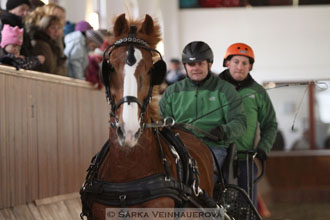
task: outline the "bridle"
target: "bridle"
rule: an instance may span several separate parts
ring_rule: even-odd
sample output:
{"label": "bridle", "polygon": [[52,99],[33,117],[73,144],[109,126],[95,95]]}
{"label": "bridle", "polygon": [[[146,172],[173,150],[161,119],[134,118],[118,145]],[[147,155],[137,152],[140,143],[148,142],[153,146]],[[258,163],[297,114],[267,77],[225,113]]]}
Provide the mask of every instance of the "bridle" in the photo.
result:
{"label": "bridle", "polygon": [[[152,68],[149,70],[151,78],[149,89],[147,97],[144,99],[143,104],[136,96],[123,96],[116,104],[114,98],[111,94],[110,89],[110,82],[105,82],[106,78],[109,80],[109,73],[106,73],[108,70],[112,75],[115,71],[110,62],[110,57],[113,51],[117,48],[128,45],[128,56],[126,60],[126,63],[131,66],[135,63],[135,57],[130,55],[134,54],[134,48],[138,48],[146,50],[150,52],[150,53],[155,52],[159,55],[160,59],[156,64],[159,62],[163,62],[165,64],[159,51],[150,47],[148,43],[143,40],[136,37],[136,26],[130,26],[130,32],[128,37],[119,39],[114,43],[106,48],[103,55],[103,60],[101,74],[102,74],[101,78],[105,86],[106,94],[106,98],[108,103],[111,107],[110,118],[114,118],[114,122],[110,122],[111,127],[118,128],[119,119],[116,112],[122,104],[126,103],[129,105],[136,102],[140,109],[140,114],[139,118],[141,132],[144,128],[143,118],[145,114],[148,105],[152,99],[152,93],[153,85],[152,79],[154,72],[159,71],[155,67],[155,63]],[[106,57],[107,54],[108,60]]]}

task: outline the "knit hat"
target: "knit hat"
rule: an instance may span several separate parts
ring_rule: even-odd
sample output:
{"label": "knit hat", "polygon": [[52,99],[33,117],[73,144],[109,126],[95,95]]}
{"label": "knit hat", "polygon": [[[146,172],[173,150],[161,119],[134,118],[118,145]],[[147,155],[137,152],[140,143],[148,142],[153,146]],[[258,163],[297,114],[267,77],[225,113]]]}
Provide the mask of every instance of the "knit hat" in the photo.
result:
{"label": "knit hat", "polygon": [[6,10],[8,11],[13,9],[23,4],[25,4],[29,6],[31,6],[30,1],[28,0],[7,0],[6,6]]}
{"label": "knit hat", "polygon": [[0,46],[3,48],[4,48],[9,44],[16,44],[20,46],[22,45],[23,41],[23,34],[24,30],[22,27],[21,29],[17,26],[13,27],[7,24],[4,24],[4,26],[1,32],[2,37]]}
{"label": "knit hat", "polygon": [[75,31],[83,31],[81,32],[86,31],[90,29],[93,29],[93,27],[86,21],[82,21],[78,22],[75,26]]}
{"label": "knit hat", "polygon": [[104,36],[102,35],[100,31],[91,30],[87,30],[86,32],[86,36],[87,40],[92,41],[99,45],[100,48],[101,46],[102,45],[104,40]]}

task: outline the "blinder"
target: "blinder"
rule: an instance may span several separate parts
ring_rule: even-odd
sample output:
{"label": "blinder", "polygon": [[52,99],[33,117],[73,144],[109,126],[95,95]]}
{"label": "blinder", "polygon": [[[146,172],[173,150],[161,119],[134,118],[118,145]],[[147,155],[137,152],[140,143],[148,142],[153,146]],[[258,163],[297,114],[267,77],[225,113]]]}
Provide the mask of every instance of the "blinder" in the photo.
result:
{"label": "blinder", "polygon": [[153,65],[151,69],[150,68],[151,80],[151,85],[160,85],[164,80],[167,70],[166,64],[163,60],[162,58],[155,63]]}
{"label": "blinder", "polygon": [[108,64],[108,60],[103,57],[102,65],[101,67],[100,74],[100,78],[102,82],[105,87],[109,87],[110,85],[110,81],[108,80],[110,80],[109,76],[110,78],[110,73],[114,72],[114,70],[113,66],[109,63]]}

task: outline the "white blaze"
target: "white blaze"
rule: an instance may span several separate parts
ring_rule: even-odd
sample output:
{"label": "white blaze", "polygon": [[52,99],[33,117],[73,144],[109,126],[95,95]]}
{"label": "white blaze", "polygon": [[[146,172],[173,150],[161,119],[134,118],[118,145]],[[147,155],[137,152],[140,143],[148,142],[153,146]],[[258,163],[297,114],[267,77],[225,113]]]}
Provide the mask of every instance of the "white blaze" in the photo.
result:
{"label": "white blaze", "polygon": [[[135,102],[133,102],[128,105],[128,103],[124,103],[123,106],[123,114],[122,114],[124,125],[124,130],[127,142],[130,142],[134,140],[134,136],[139,129],[140,128],[138,111],[139,105]],[[142,54],[140,50],[136,49],[134,54],[136,59],[136,63],[132,66],[125,64],[124,69],[124,92],[123,96],[133,96],[137,98],[137,94],[138,88],[137,80],[134,74],[139,63],[142,58]]]}

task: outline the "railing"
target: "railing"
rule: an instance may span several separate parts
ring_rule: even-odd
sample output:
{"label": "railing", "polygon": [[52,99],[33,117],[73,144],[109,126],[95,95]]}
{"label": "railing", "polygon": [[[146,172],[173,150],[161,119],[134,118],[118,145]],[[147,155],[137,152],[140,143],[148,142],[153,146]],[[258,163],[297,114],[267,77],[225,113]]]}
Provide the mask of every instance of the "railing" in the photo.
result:
{"label": "railing", "polygon": [[266,176],[271,188],[272,199],[276,202],[330,202],[330,150],[310,150],[300,151],[285,152],[271,152],[267,161],[266,172]]}
{"label": "railing", "polygon": [[5,66],[0,66],[0,209],[28,203],[37,199],[79,191],[81,185],[85,176],[85,172],[93,155],[100,149],[108,137],[108,114],[109,108],[105,100],[104,91],[95,90],[88,82],[55,75],[31,71],[21,70],[17,71],[13,68]]}

